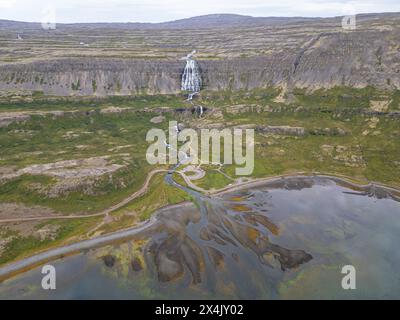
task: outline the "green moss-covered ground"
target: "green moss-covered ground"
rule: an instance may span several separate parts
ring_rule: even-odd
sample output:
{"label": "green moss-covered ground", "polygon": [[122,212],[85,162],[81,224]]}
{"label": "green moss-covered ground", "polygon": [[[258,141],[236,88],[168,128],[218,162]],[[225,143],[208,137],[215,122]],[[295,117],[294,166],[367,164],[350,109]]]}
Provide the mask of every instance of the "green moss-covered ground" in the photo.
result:
{"label": "green moss-covered ground", "polygon": [[[312,93],[299,89],[287,94],[288,103],[275,102],[280,90],[270,88],[251,92],[217,92],[203,91],[195,102],[221,111],[221,116],[207,115],[201,120],[192,115],[164,114],[166,118],[161,124],[153,124],[149,121],[160,113],[154,112],[140,112],[144,108],[168,107],[175,109],[189,106],[181,96],[171,96],[113,97],[105,99],[61,99],[55,100],[39,95],[31,102],[0,102],[0,112],[43,110],[95,110],[95,112],[55,117],[38,115],[23,123],[15,123],[0,129],[0,169],[9,168],[20,169],[35,164],[43,164],[66,160],[109,156],[112,163],[125,165],[120,170],[95,179],[91,184],[89,193],[84,187],[55,196],[46,193],[59,182],[56,178],[42,175],[25,175],[0,183],[0,203],[15,203],[30,206],[44,206],[64,214],[87,214],[99,212],[123,200],[142,186],[148,173],[158,167],[147,164],[145,154],[148,144],[144,139],[149,129],[154,127],[166,129],[169,120],[177,120],[189,127],[193,123],[206,127],[214,123],[219,123],[231,127],[237,125],[252,125],[259,128],[267,126],[281,126],[304,127],[306,135],[267,134],[256,130],[255,161],[254,173],[248,178],[259,178],[298,172],[345,175],[362,182],[374,181],[400,187],[400,118],[388,112],[400,111],[400,92],[383,92],[373,88],[358,89],[337,87],[329,90],[319,90]],[[102,221],[102,217],[85,219],[44,221],[43,224],[55,224],[59,226],[55,238],[41,240],[33,234],[16,231],[7,225],[1,225],[0,240],[9,239],[0,251],[0,264],[17,259],[35,252],[77,239],[87,237],[89,231],[108,232],[131,226],[150,217],[155,210],[166,205],[191,200],[184,192],[164,184],[162,173],[153,178],[148,192],[112,214],[113,220],[96,228]],[[206,172],[206,177],[192,182],[207,190],[218,189],[232,183],[231,177],[235,179],[235,166],[223,166],[217,171],[215,166],[201,166]],[[234,105],[254,105],[263,107],[261,112],[231,112],[229,108]],[[105,114],[99,111],[110,106],[135,108],[136,112]],[[381,112],[372,112],[371,101],[387,101],[387,108]],[[183,185],[183,179],[176,174],[173,178]]]}

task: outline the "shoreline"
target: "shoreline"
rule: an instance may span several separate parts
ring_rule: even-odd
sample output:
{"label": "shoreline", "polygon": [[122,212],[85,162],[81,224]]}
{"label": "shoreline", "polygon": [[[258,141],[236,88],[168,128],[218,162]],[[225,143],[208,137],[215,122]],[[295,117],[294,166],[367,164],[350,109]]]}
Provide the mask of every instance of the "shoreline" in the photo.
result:
{"label": "shoreline", "polygon": [[[3,281],[30,270],[48,261],[53,261],[71,255],[79,253],[83,250],[91,249],[111,243],[132,237],[146,228],[156,225],[158,213],[163,210],[178,208],[194,204],[191,202],[186,201],[181,203],[166,206],[158,209],[153,213],[149,219],[133,227],[124,229],[96,237],[54,248],[11,263],[7,264],[0,268],[0,284]],[[378,183],[373,182],[369,182],[365,184],[360,184],[355,182],[349,177],[325,174],[306,174],[302,171],[301,173],[276,176],[256,179],[216,190],[207,194],[209,196],[221,196],[230,193],[240,191],[247,188],[253,188],[265,184],[292,178],[324,178],[347,185],[349,187],[357,188],[362,190],[368,187],[376,187],[384,189],[400,199],[400,189],[395,188]]]}
{"label": "shoreline", "polygon": [[96,237],[68,244],[47,250],[17,261],[6,264],[2,267],[0,267],[0,283],[21,273],[26,272],[49,261],[54,261],[69,256],[80,253],[84,250],[87,250],[108,245],[121,240],[132,238],[138,233],[156,225],[158,213],[163,210],[173,209],[176,207],[182,207],[192,205],[192,202],[188,202],[186,201],[179,204],[169,205],[159,209],[154,212],[150,219],[144,221],[133,227],[123,229]]}
{"label": "shoreline", "polygon": [[214,196],[218,196],[233,192],[240,191],[246,188],[256,187],[263,184],[268,183],[275,182],[283,179],[294,178],[305,178],[316,177],[325,178],[345,183],[354,187],[363,188],[371,186],[375,186],[400,194],[400,186],[392,186],[386,185],[378,182],[370,181],[366,181],[365,185],[359,180],[344,175],[325,173],[327,174],[319,173],[311,173],[309,174],[305,172],[297,172],[280,175],[261,178],[257,178],[234,185],[232,185],[208,192],[207,195]]}

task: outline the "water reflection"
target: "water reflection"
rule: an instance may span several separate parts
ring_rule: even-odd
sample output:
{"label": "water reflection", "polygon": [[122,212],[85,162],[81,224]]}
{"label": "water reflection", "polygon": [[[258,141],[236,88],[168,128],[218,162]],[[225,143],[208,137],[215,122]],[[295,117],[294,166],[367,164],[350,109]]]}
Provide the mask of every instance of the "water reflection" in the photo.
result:
{"label": "water reflection", "polygon": [[[259,299],[300,298],[399,298],[400,287],[397,272],[400,262],[400,255],[396,249],[400,238],[400,205],[397,191],[373,186],[361,187],[339,180],[322,177],[295,177],[275,180],[240,191],[225,194],[210,198],[194,193],[197,204],[188,204],[160,210],[155,223],[132,236],[128,241],[90,250],[83,254],[63,259],[55,263],[61,284],[56,292],[48,293],[38,288],[41,277],[39,268],[0,284],[0,297],[79,298],[229,298]],[[341,267],[347,264],[353,264],[357,270],[357,291],[349,292],[341,289]],[[31,290],[19,291],[23,287]]]}

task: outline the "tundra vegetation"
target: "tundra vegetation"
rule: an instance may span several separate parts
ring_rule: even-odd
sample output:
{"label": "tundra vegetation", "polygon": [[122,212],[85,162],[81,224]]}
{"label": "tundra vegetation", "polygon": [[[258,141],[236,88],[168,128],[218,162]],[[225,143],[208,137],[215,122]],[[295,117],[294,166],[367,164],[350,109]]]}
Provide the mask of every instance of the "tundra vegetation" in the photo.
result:
{"label": "tundra vegetation", "polygon": [[[2,223],[0,228],[1,240],[0,263],[5,263],[47,248],[131,226],[146,219],[160,207],[191,200],[185,193],[163,183],[163,172],[156,174],[151,180],[146,193],[107,216],[89,217],[120,202],[142,187],[148,174],[155,169],[169,169],[165,166],[156,168],[146,163],[145,154],[148,145],[144,139],[148,130],[154,127],[168,129],[168,120],[175,120],[193,129],[227,127],[256,128],[255,169],[252,177],[235,177],[235,166],[199,166],[206,174],[202,179],[190,181],[204,191],[214,191],[245,180],[301,172],[343,175],[359,182],[375,181],[396,187],[400,185],[399,154],[400,142],[399,109],[399,92],[392,93],[369,88],[359,89],[339,87],[329,90],[319,90],[310,94],[303,90],[294,90],[290,103],[275,102],[280,92],[274,89],[257,90],[247,94],[204,91],[194,101],[207,109],[202,118],[182,108],[182,96],[143,96],[134,98],[118,97],[81,101],[41,97],[29,103],[6,103],[2,109],[2,116],[13,116],[11,123],[0,128],[1,155],[0,160],[0,219],[20,218],[43,215],[54,219],[34,221]],[[56,219],[58,215],[90,216],[68,220]],[[181,185],[186,183],[178,173],[173,176]],[[160,116],[161,123],[153,124],[151,120]],[[29,118],[18,119],[21,115],[29,115]]]}
{"label": "tundra vegetation", "polygon": [[[194,129],[238,127],[255,129],[255,169],[251,177],[235,177],[235,166],[199,165],[206,174],[199,179],[190,179],[191,172],[175,173],[173,178],[181,184],[209,193],[248,180],[295,173],[342,175],[361,183],[373,181],[396,187],[400,186],[400,143],[399,14],[359,15],[356,32],[343,32],[339,18],[325,19],[280,18],[251,20],[230,16],[206,17],[191,25],[190,21],[150,26],[130,24],[114,25],[93,24],[90,29],[77,25],[58,25],[56,32],[45,32],[36,24],[0,21],[0,220],[14,220],[0,223],[0,266],[42,250],[132,226],[147,219],[160,207],[191,200],[185,193],[164,183],[162,171],[154,175],[144,193],[115,210],[106,211],[142,188],[153,170],[168,170],[167,166],[150,166],[146,160],[146,133],[152,128],[168,129],[168,121],[176,120],[185,127]],[[196,48],[203,81],[202,89],[190,105],[180,93],[180,79],[188,49]],[[204,113],[200,118],[193,107],[203,105]],[[36,217],[42,220],[20,221],[27,217]],[[16,29],[22,36],[23,40],[16,40]]]}

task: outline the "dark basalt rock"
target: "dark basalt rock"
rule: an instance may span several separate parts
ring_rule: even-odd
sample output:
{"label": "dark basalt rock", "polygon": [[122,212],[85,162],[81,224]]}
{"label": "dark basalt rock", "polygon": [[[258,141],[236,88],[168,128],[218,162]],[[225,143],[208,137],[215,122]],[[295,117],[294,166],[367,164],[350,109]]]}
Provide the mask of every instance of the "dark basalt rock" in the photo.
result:
{"label": "dark basalt rock", "polygon": [[143,269],[142,262],[136,257],[132,259],[131,264],[132,269],[136,272],[141,271]]}
{"label": "dark basalt rock", "polygon": [[111,255],[107,255],[102,258],[105,265],[110,268],[114,266],[116,261],[116,257]]}
{"label": "dark basalt rock", "polygon": [[[234,91],[276,87],[291,89],[304,88],[310,91],[322,88],[328,89],[338,86],[344,86],[361,88],[369,86],[392,91],[400,88],[400,67],[397,46],[400,41],[399,23],[400,17],[399,13],[368,15],[357,17],[359,24],[355,32],[346,32],[340,29],[341,23],[340,19],[322,19],[298,21],[295,29],[288,20],[276,29],[268,29],[272,26],[266,21],[263,25],[273,36],[261,39],[256,51],[241,55],[236,53],[249,50],[257,41],[249,42],[244,39],[229,48],[216,45],[210,49],[219,58],[196,57],[201,75],[203,89],[214,91]],[[181,94],[181,82],[185,64],[178,56],[165,58],[142,58],[126,59],[120,56],[115,58],[99,57],[72,57],[67,51],[64,58],[43,60],[27,59],[20,63],[1,63],[0,68],[0,91],[37,92],[57,96],[91,96],[157,94]],[[194,32],[192,42],[208,47],[211,35],[205,31],[198,34]],[[220,30],[221,38],[230,39],[232,31]],[[182,47],[182,38],[176,37],[176,42],[168,45]],[[161,42],[154,46],[162,51],[165,44]],[[123,30],[124,25],[114,26]]]}

